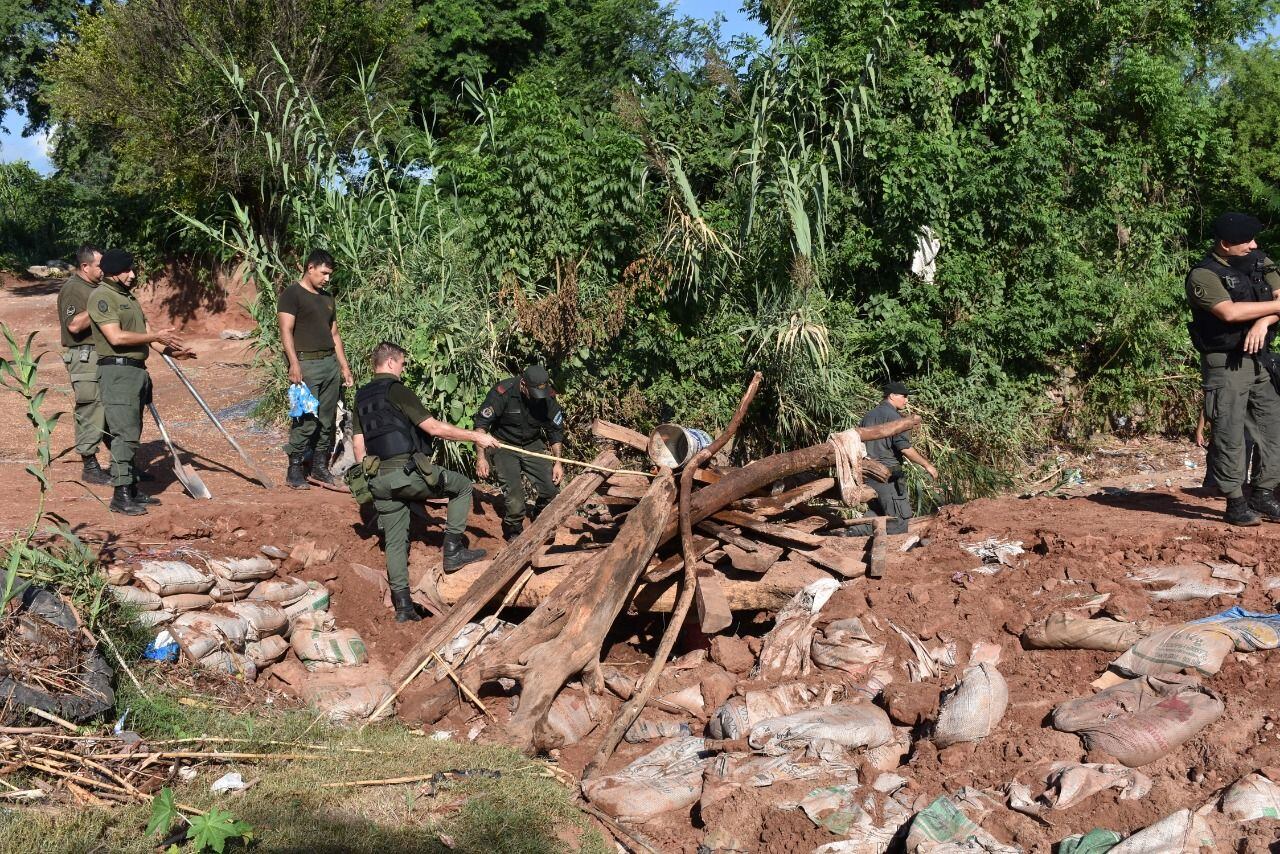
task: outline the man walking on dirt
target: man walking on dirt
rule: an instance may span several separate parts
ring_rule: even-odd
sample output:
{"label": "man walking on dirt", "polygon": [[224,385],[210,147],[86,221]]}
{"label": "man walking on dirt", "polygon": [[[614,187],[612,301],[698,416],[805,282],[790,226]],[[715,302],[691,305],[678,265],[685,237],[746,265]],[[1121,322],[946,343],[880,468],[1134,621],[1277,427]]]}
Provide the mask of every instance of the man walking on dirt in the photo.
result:
{"label": "man walking on dirt", "polygon": [[[560,456],[563,443],[564,414],[550,385],[548,372],[541,365],[530,365],[519,378],[511,377],[497,384],[488,394],[474,420],[477,430],[492,434],[504,443],[544,454],[549,442],[551,455]],[[509,542],[521,533],[528,506],[522,476],[528,474],[537,492],[533,515],[558,494],[558,485],[563,479],[562,463],[522,455],[504,448],[479,454],[477,461],[477,475],[482,478],[488,477],[491,465],[504,492],[505,510],[502,526],[504,538]]]}
{"label": "man walking on dirt", "polygon": [[[355,455],[366,474],[380,528],[384,535],[388,580],[397,622],[420,620],[410,596],[408,570],[410,503],[449,496],[443,545],[443,572],[450,573],[485,556],[486,550],[466,548],[464,536],[466,521],[471,508],[472,482],[464,475],[436,466],[430,460],[430,443],[427,436],[454,441],[471,441],[480,449],[497,447],[498,441],[487,433],[460,428],[432,417],[418,397],[400,381],[406,362],[406,351],[394,344],[382,341],[372,352],[373,379],[356,392],[353,425]],[[433,586],[428,595],[439,600]]]}
{"label": "man walking on dirt", "polygon": [[[887,517],[886,532],[890,534],[905,533],[913,513],[902,468],[903,461],[908,460],[922,467],[931,478],[937,479],[937,470],[924,456],[912,447],[908,433],[904,432],[888,438],[869,441],[865,445],[867,457],[883,464],[890,469],[890,479],[883,483],[869,477],[865,481],[877,494],[869,504],[871,515]],[[883,386],[884,400],[861,419],[858,427],[869,427],[897,421],[902,417],[901,412],[907,405],[910,392],[905,383],[892,381]],[[866,524],[848,527],[843,532],[843,536],[867,536],[873,532],[873,525]]]}
{"label": "man walking on dirt", "polygon": [[333,485],[335,481],[328,464],[333,450],[337,406],[343,387],[351,387],[354,383],[337,325],[334,298],[326,288],[335,269],[334,258],[326,251],[317,248],[308,255],[300,281],[282,290],[278,302],[278,316],[281,342],[287,359],[289,382],[295,385],[305,383],[318,401],[317,413],[293,419],[286,451],[288,456],[287,485],[296,489],[308,489],[305,465],[307,453],[312,452],[311,477],[322,484]]}
{"label": "man walking on dirt", "polygon": [[57,303],[64,363],[69,373],[74,401],[75,447],[82,460],[81,480],[87,484],[104,485],[111,483],[111,475],[102,469],[96,456],[102,440],[105,422],[103,406],[99,395],[98,358],[88,312],[90,294],[102,279],[100,264],[102,253],[95,245],[83,244],[76,253],[76,270],[63,283],[59,291]]}
{"label": "man walking on dirt", "polygon": [[89,294],[88,311],[97,358],[99,385],[107,432],[110,436],[112,499],[109,505],[110,511],[130,515],[146,514],[146,505],[159,503],[157,499],[138,493],[136,456],[140,441],[143,409],[151,400],[152,385],[145,365],[149,349],[156,346],[159,351],[182,351],[183,345],[170,328],[148,333],[145,316],[133,292],[136,278],[132,256],[124,250],[112,249],[101,255],[102,282]]}
{"label": "man walking on dirt", "polygon": [[[1280,272],[1258,248],[1255,238],[1263,226],[1255,217],[1230,211],[1215,219],[1212,228],[1215,241],[1208,255],[1189,272],[1185,285],[1193,319],[1188,326],[1194,346],[1200,353],[1205,416],[1212,426],[1212,472],[1226,500],[1225,522],[1239,526],[1259,525],[1261,518],[1280,523],[1280,503],[1273,492],[1280,481],[1280,397],[1268,368],[1274,359],[1269,346],[1275,335],[1274,325],[1280,317]],[[1256,441],[1261,466],[1250,497],[1244,497],[1246,424]]]}

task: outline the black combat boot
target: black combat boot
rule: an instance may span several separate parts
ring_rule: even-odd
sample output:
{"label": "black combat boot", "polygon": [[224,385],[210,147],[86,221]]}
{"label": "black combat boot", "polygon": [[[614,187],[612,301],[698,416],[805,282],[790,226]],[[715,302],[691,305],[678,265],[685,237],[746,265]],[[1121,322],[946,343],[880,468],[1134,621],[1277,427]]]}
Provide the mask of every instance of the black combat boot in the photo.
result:
{"label": "black combat boot", "polygon": [[107,485],[111,483],[112,479],[109,473],[101,468],[95,455],[86,455],[82,457],[82,471],[81,480],[85,483],[99,485]]}
{"label": "black combat boot", "polygon": [[1271,522],[1280,522],[1280,501],[1276,497],[1273,489],[1255,487],[1248,501],[1248,507],[1258,513],[1265,520]]}
{"label": "black combat boot", "polygon": [[1224,521],[1235,526],[1258,526],[1261,522],[1261,517],[1250,508],[1250,502],[1243,496],[1228,497],[1226,510],[1224,516]]}
{"label": "black combat boot", "polygon": [[299,453],[289,455],[288,460],[288,467],[286,477],[286,485],[295,489],[310,489],[309,484],[307,482],[304,467],[304,462],[305,458],[304,454]]}
{"label": "black combat boot", "polygon": [[395,611],[395,618],[396,622],[418,621],[422,619],[415,607],[409,590],[391,591],[391,596]]}
{"label": "black combat boot", "polygon": [[113,496],[108,508],[112,512],[133,516],[143,515],[147,513],[146,508],[133,502],[129,494],[129,486],[115,486]]}
{"label": "black combat boot", "polygon": [[157,505],[161,503],[159,499],[139,492],[136,482],[127,486],[128,494],[132,502],[140,506]]}
{"label": "black combat boot", "polygon": [[502,534],[505,541],[510,542],[517,538],[523,532],[523,522],[509,522],[504,520],[502,523]]}
{"label": "black combat boot", "polygon": [[152,482],[155,480],[154,476],[135,463],[132,466],[132,470],[135,484],[139,482]]}
{"label": "black combat boot", "polygon": [[448,573],[453,573],[468,564],[483,558],[487,552],[483,549],[470,549],[465,547],[465,541],[462,534],[445,533],[443,547],[443,572]]}
{"label": "black combat boot", "polygon": [[311,469],[311,478],[328,486],[333,486],[336,482],[332,473],[329,469],[329,461],[332,451],[332,444],[325,446],[318,446],[314,452]]}

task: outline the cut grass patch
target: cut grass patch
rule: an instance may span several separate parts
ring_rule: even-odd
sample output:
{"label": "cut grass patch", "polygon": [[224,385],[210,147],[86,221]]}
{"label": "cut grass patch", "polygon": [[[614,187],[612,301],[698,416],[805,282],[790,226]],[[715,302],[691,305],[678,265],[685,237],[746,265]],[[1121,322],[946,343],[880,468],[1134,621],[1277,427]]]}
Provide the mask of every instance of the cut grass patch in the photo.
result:
{"label": "cut grass patch", "polygon": [[[198,765],[195,781],[173,785],[177,800],[202,810],[215,805],[251,825],[256,839],[251,849],[263,852],[506,852],[517,854],[570,851],[603,852],[613,850],[572,803],[572,791],[552,777],[546,766],[505,748],[432,740],[391,722],[357,732],[318,724],[313,713],[263,711],[245,714],[179,704],[179,696],[148,685],[152,702],[123,690],[118,708],[131,707],[130,726],[149,740],[211,736],[246,740],[222,747],[235,752],[299,752],[298,748],[274,741],[326,746],[319,759]],[[100,810],[53,806],[0,807],[0,854],[43,852],[153,852],[158,840],[143,835],[151,810],[141,805]],[[441,782],[432,797],[427,783],[351,788],[324,787],[328,783],[428,775],[454,769],[496,771],[498,775],[463,776]],[[256,781],[246,792],[218,795],[210,794],[209,785],[228,771],[240,771],[245,781]]]}

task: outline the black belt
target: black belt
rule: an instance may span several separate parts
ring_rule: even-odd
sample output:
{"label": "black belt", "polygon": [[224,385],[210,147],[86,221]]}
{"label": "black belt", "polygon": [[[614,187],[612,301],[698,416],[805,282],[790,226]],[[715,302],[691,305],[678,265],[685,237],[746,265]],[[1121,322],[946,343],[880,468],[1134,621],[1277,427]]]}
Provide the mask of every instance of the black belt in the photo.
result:
{"label": "black belt", "polygon": [[105,356],[99,358],[98,362],[99,366],[127,366],[141,369],[145,369],[146,365],[145,360],[131,358],[120,356]]}
{"label": "black belt", "polygon": [[297,353],[299,360],[317,360],[336,355],[336,350],[321,350],[319,351],[300,351]]}

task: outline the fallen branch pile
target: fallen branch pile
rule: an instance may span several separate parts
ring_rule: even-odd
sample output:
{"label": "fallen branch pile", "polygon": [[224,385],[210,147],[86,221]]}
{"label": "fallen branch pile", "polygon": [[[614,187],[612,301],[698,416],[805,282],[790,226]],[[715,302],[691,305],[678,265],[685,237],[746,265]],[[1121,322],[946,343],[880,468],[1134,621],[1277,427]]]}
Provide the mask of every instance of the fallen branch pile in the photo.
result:
{"label": "fallen branch pile", "polygon": [[[701,468],[736,431],[760,381],[756,375],[726,433],[688,462],[681,475],[679,503],[673,472],[660,468],[655,477],[590,471],[575,478],[529,527],[489,564],[479,564],[440,580],[439,593],[454,608],[406,654],[391,676],[400,689],[400,717],[432,723],[493,683],[510,680],[519,685],[519,703],[506,727],[505,739],[526,750],[547,750],[563,745],[562,728],[548,724],[552,703],[568,682],[579,678],[597,694],[605,688],[600,663],[606,635],[623,612],[675,612],[653,668],[630,707],[620,714],[606,741],[615,743],[638,711],[661,671],[689,605],[696,601],[701,631],[712,635],[731,626],[734,611],[776,610],[818,578],[855,578],[867,574],[869,559],[886,554],[863,539],[828,538],[821,531],[842,527],[839,512],[804,507],[837,486],[827,474],[838,453],[832,442],[762,459],[740,468]],[[523,621],[456,660],[448,674],[422,665],[444,649],[484,608],[497,601],[518,576],[524,582],[510,604],[534,609]],[[596,435],[643,451],[647,443],[643,436],[620,426],[597,421]],[[863,441],[895,435],[920,423],[916,417],[858,431]],[[863,459],[861,475],[884,480],[889,474],[880,463]],[[618,468],[617,453],[605,450],[591,463],[598,468]],[[855,497],[866,501],[873,492],[864,488]]]}

